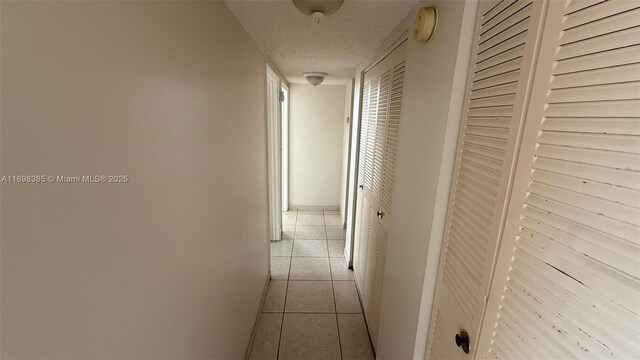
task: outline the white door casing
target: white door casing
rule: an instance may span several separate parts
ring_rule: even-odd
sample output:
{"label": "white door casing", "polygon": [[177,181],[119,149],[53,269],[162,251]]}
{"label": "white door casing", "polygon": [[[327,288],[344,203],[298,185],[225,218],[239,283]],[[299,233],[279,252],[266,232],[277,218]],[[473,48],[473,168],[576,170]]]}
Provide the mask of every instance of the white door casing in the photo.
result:
{"label": "white door casing", "polygon": [[280,104],[279,100],[280,88],[280,81],[278,76],[267,64],[267,77],[266,81],[267,91],[267,138],[268,183],[269,213],[269,236],[271,241],[276,241],[281,239],[282,226],[281,169],[281,135]]}
{"label": "white door casing", "polygon": [[281,177],[282,185],[282,211],[288,211],[288,200],[289,178],[289,87],[285,84],[281,84],[281,111],[282,123],[281,121],[282,131],[281,149],[282,157],[281,163],[282,173]]}

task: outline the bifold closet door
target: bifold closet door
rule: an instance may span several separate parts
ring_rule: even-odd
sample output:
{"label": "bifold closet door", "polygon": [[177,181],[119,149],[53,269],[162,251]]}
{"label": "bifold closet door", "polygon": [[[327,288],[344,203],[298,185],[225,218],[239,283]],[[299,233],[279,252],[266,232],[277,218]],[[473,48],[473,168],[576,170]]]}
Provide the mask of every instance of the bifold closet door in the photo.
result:
{"label": "bifold closet door", "polygon": [[359,153],[358,190],[354,260],[354,268],[356,283],[362,299],[365,318],[375,347],[377,340],[378,327],[386,251],[388,220],[395,167],[395,161],[398,139],[404,79],[404,62],[407,43],[403,43],[364,75],[363,87],[361,127],[360,132],[361,136]]}
{"label": "bifold closet door", "polygon": [[482,344],[477,358],[528,359],[640,359],[640,1],[614,1],[550,1],[538,63],[507,220],[482,333]]}
{"label": "bifold closet door", "polygon": [[468,359],[473,357],[489,288],[497,243],[502,230],[502,223],[513,172],[513,165],[532,75],[534,59],[545,2],[526,0],[480,1],[476,23],[473,48],[457,150],[453,179],[431,321],[428,348],[429,359]]}

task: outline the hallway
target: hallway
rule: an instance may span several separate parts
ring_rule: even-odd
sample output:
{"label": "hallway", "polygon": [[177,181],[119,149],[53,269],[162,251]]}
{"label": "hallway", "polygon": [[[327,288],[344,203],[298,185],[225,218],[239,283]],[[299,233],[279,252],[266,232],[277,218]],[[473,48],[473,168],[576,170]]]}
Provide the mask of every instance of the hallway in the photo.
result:
{"label": "hallway", "polygon": [[331,210],[293,210],[283,213],[283,240],[271,243],[271,280],[258,322],[250,359],[374,359],[352,272],[347,267],[344,257],[345,232],[342,227],[339,212]]}

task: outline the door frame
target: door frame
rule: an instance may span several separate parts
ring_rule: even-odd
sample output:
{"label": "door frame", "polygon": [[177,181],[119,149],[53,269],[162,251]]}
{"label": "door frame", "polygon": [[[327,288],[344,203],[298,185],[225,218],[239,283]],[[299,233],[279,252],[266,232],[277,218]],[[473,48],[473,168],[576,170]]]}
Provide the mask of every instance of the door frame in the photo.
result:
{"label": "door frame", "polygon": [[289,106],[290,102],[289,99],[289,88],[286,84],[281,83],[279,100],[281,105],[281,135],[281,177],[282,187],[281,185],[282,197],[282,211],[288,211],[289,193]]}
{"label": "door frame", "polygon": [[[353,115],[355,103],[355,79],[349,79],[346,84],[347,89],[346,90],[349,94],[348,98],[350,103],[345,103],[345,107],[347,110],[348,115],[345,120],[347,123],[347,132],[342,135],[347,137],[346,159],[343,153],[343,159],[346,163],[346,177],[344,187],[343,186],[344,191],[343,198],[341,198],[341,207],[343,202],[345,207],[341,208],[344,212],[341,216],[342,227],[346,230],[348,219],[348,211],[350,194],[349,189],[350,183],[349,185],[351,170],[351,161],[352,163],[351,153],[353,145],[353,121]],[[344,252],[345,258],[349,256],[345,246]],[[342,183],[341,185],[341,192],[342,190]]]}
{"label": "door frame", "polygon": [[267,125],[268,188],[269,212],[269,240],[273,241],[277,241],[281,239],[282,225],[281,161],[281,117],[280,94],[281,82],[279,77],[270,66],[266,64]]}

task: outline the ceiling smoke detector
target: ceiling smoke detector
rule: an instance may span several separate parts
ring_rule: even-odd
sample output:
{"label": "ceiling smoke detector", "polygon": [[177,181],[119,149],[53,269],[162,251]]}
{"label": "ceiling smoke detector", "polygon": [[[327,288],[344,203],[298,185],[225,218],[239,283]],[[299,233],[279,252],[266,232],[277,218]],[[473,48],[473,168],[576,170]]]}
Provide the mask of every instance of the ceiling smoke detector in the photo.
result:
{"label": "ceiling smoke detector", "polygon": [[329,16],[335,13],[341,7],[345,0],[292,0],[293,4],[299,11],[305,15],[312,17],[312,18],[317,25],[324,17]]}
{"label": "ceiling smoke detector", "polygon": [[320,72],[308,72],[303,74],[309,84],[313,85],[314,87],[322,83],[327,75],[326,73]]}

